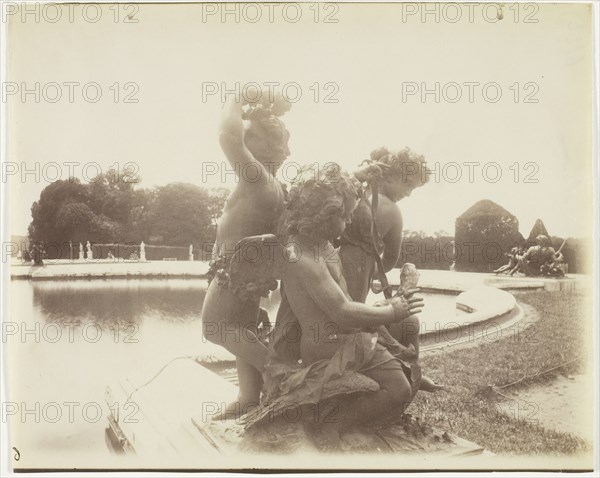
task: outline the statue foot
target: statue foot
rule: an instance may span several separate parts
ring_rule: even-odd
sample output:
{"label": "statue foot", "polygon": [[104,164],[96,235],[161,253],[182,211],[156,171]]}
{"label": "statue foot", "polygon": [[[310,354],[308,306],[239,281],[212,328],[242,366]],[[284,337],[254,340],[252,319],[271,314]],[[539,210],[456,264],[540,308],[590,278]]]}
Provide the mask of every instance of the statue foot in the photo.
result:
{"label": "statue foot", "polygon": [[211,419],[215,421],[221,420],[222,421],[227,420],[238,419],[244,415],[258,408],[259,404],[255,401],[239,399],[238,400],[231,402],[224,407],[216,414]]}
{"label": "statue foot", "polygon": [[419,390],[431,393],[434,393],[440,391],[444,391],[445,387],[443,385],[437,384],[431,379],[425,376],[422,376],[420,385]]}

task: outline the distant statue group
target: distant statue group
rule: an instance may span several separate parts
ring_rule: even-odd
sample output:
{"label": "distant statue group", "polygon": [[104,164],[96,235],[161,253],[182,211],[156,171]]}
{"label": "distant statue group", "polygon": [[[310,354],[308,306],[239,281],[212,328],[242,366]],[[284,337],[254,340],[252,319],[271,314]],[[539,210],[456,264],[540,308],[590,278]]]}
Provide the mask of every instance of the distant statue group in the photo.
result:
{"label": "distant statue group", "polygon": [[[242,174],[220,217],[210,270],[211,280],[202,306],[203,336],[235,354],[240,386],[238,400],[225,406],[216,418],[224,419],[242,416],[253,426],[275,416],[291,404],[299,407],[318,404],[339,406],[339,413],[333,423],[324,416],[313,416],[313,421],[333,436],[344,430],[388,413],[402,414],[419,390],[434,392],[443,388],[421,373],[419,362],[419,322],[417,316],[425,303],[417,295],[418,272],[406,264],[402,271],[403,288],[393,292],[384,275],[395,266],[399,256],[403,224],[397,202],[428,181],[424,158],[407,148],[396,152],[383,148],[372,151],[370,160],[352,173],[344,172],[337,163],[313,164],[301,167],[289,190],[275,178],[275,172],[290,154],[288,147],[289,132],[280,118],[291,106],[280,96],[257,92],[257,101],[229,99],[224,108],[219,137],[222,149],[235,171],[258,170],[258,176],[248,180]],[[265,314],[259,302],[278,286],[280,280],[281,302],[275,324],[266,341],[261,340]],[[385,299],[368,306],[365,302],[374,277],[381,281]]]}
{"label": "distant statue group", "polygon": [[536,244],[526,248],[522,246],[516,246],[512,248],[510,252],[506,254],[509,258],[509,262],[494,271],[497,274],[503,274],[512,276],[518,273],[528,276],[539,277],[564,277],[567,267],[562,250],[566,242],[565,240],[558,250],[553,249],[550,239],[545,235],[541,234],[536,237]]}

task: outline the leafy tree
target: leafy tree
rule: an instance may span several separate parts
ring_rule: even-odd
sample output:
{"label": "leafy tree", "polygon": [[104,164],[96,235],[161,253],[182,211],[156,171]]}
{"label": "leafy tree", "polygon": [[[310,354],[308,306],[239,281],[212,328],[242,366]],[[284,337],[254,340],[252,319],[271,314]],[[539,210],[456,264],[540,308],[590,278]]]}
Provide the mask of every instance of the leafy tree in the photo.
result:
{"label": "leafy tree", "polygon": [[55,229],[58,235],[64,238],[68,237],[75,242],[84,242],[91,237],[96,227],[96,216],[87,204],[78,202],[67,202],[60,207],[56,216]]}
{"label": "leafy tree", "polygon": [[[57,218],[63,206],[70,204],[87,204],[88,200],[88,193],[85,185],[81,184],[79,180],[75,178],[67,180],[60,180],[53,183],[48,186],[42,191],[39,201],[34,202],[31,209],[32,219],[28,230],[28,234],[31,241],[41,241],[61,243],[63,240],[68,239],[63,228],[68,228],[73,226],[72,221],[64,217],[59,225]],[[86,213],[80,208],[79,213],[83,219]],[[83,228],[87,227],[87,222],[82,224]],[[70,228],[69,233],[74,232]],[[63,215],[68,214],[67,210]]]}
{"label": "leafy tree", "polygon": [[434,232],[434,237],[437,238],[443,238],[452,236],[446,231],[444,230],[438,230]]}
{"label": "leafy tree", "polygon": [[209,209],[211,203],[210,196],[205,189],[191,184],[183,183],[170,183],[170,184],[156,188],[152,200],[148,206],[145,221],[149,236],[152,240],[164,245],[185,246],[192,244],[197,244],[210,240],[211,219]]}
{"label": "leafy tree", "polygon": [[121,241],[129,243],[139,243],[143,240],[148,240],[150,233],[150,225],[147,218],[149,207],[155,197],[155,190],[146,189],[134,190],[131,198],[129,218],[127,224],[122,232],[122,236]]}
{"label": "leafy tree", "polygon": [[119,224],[126,226],[129,225],[134,195],[134,187],[136,183],[130,177],[126,171],[119,172],[111,168],[107,173],[100,174],[91,180],[88,186],[89,192],[90,206],[95,213],[103,215]]}
{"label": "leafy tree", "polygon": [[229,189],[221,187],[217,188],[211,188],[210,193],[211,200],[209,204],[209,213],[212,223],[212,224],[216,226],[218,218],[220,217],[224,208],[226,200],[231,192]]}
{"label": "leafy tree", "polygon": [[448,270],[454,258],[452,245],[453,237],[449,235],[444,231],[437,231],[432,235],[428,235],[423,231],[416,231],[406,230],[403,235],[403,239],[400,251],[400,255],[396,266],[401,267],[405,262],[413,263],[419,269],[429,269]]}
{"label": "leafy tree", "polygon": [[38,201],[32,205],[32,221],[29,227],[29,237],[31,241],[42,241],[64,244],[70,241],[99,243],[104,242],[137,243],[143,241],[156,244],[178,246],[198,245],[214,241],[217,219],[221,214],[229,191],[223,187],[208,191],[201,187],[184,183],[174,183],[150,189],[136,189],[137,181],[132,181],[127,172],[120,173],[110,169],[107,173],[99,175],[88,184],[83,184],[77,179],[52,183],[43,190]]}
{"label": "leafy tree", "polygon": [[406,229],[403,233],[403,239],[406,240],[412,240],[423,239],[428,236],[427,235],[423,230],[418,231],[410,230]]}

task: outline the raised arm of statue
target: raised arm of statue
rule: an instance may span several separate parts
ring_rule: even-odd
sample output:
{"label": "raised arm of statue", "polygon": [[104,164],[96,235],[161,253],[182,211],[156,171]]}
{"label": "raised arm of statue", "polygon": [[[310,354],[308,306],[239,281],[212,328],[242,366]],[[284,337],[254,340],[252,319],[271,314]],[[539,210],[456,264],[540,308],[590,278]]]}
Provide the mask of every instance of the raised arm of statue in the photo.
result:
{"label": "raised arm of statue", "polygon": [[[253,164],[261,173],[267,173],[264,167],[252,154],[248,149],[244,141],[245,131],[244,125],[242,117],[243,111],[243,101],[235,101],[235,97],[230,97],[224,105],[220,127],[219,136],[220,145],[229,162],[239,177],[242,171],[246,169],[248,164]],[[264,174],[260,177],[269,177]]]}
{"label": "raised arm of statue", "polygon": [[288,146],[289,134],[284,124],[279,118],[288,111],[290,106],[281,95],[276,95],[272,98],[268,97],[269,93],[256,91],[247,93],[258,100],[254,102],[243,100],[237,101],[232,97],[228,99],[224,107],[219,136],[221,146],[231,165],[239,177],[251,177],[252,180],[239,182],[241,184],[263,184],[267,181],[271,181],[277,169],[290,154]]}

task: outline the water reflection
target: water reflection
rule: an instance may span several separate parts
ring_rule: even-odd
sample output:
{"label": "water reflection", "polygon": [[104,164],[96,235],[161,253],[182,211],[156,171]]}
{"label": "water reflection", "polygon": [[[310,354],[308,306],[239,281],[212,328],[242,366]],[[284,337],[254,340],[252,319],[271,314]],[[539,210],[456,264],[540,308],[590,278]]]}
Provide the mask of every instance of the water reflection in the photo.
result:
{"label": "water reflection", "polygon": [[[33,291],[33,305],[38,315],[48,322],[69,323],[94,322],[101,328],[116,323],[126,324],[133,323],[140,324],[147,319],[169,322],[174,324],[200,320],[207,284],[206,279],[112,279],[107,280],[73,281],[34,281],[30,283]],[[455,297],[432,294],[421,294],[425,299],[426,306],[421,320],[426,322],[452,320],[461,312],[455,309]],[[262,299],[261,306],[268,310],[271,320],[274,321],[280,298],[278,289],[267,299]],[[367,304],[376,302],[382,298],[371,293],[367,299]]]}
{"label": "water reflection", "polygon": [[80,457],[83,450],[108,456],[108,451],[104,442],[104,429],[107,423],[104,396],[106,386],[126,377],[134,377],[143,383],[153,376],[169,361],[177,356],[212,357],[222,360],[231,360],[225,350],[203,339],[201,328],[201,311],[207,281],[199,279],[127,279],[122,280],[58,281],[10,281],[10,330],[5,343],[8,356],[8,399],[12,402],[26,405],[30,409],[43,409],[48,404],[76,403],[80,412],[85,404],[93,404],[103,410],[101,419],[91,421],[78,412],[72,420],[64,410],[59,421],[48,421],[34,415],[25,421],[12,417],[9,424],[11,439],[31,456],[54,451],[67,459]]}
{"label": "water reflection", "polygon": [[101,327],[106,324],[123,323],[141,323],[145,318],[150,318],[173,322],[185,322],[191,320],[199,320],[206,289],[206,281],[201,279],[161,280],[112,280],[32,282],[33,290],[33,304],[47,321],[66,323],[85,321],[94,321]]}

